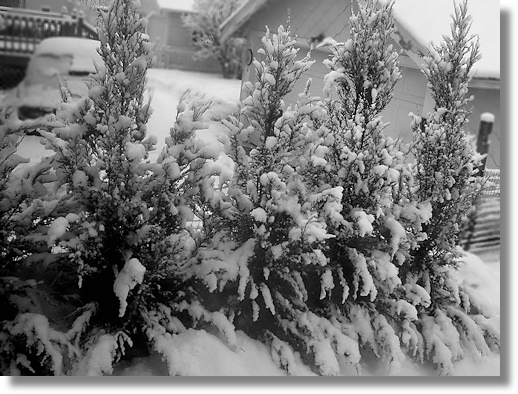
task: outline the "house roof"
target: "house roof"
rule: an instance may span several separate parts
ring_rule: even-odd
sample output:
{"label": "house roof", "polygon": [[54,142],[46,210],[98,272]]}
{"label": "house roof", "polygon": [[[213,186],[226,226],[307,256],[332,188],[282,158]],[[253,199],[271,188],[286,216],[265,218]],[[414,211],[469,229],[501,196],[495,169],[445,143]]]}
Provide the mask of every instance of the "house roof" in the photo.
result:
{"label": "house roof", "polygon": [[[431,42],[438,43],[442,40],[442,35],[450,35],[451,16],[454,12],[454,0],[396,0],[394,7],[395,24],[398,32],[395,37],[405,50],[409,53],[414,52],[413,61],[419,61],[417,54],[425,52]],[[470,33],[479,35],[481,47],[482,59],[475,64],[475,79],[500,79],[500,15],[499,0],[468,0],[468,12],[474,18]],[[246,0],[220,27],[223,40],[236,33],[250,19],[271,0]]]}
{"label": "house roof", "polygon": [[193,10],[194,0],[156,0],[159,8],[162,10],[171,11],[192,12]]}
{"label": "house roof", "polygon": [[221,36],[221,40],[223,41],[230,37],[236,32],[258,11],[269,1],[267,0],[246,0],[238,7],[234,13],[227,18],[220,27]]}

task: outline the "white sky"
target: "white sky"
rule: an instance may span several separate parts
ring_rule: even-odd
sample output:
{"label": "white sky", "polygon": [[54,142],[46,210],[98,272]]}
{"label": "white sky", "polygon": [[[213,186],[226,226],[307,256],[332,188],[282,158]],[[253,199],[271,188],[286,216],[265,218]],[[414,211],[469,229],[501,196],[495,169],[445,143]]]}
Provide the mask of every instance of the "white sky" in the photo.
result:
{"label": "white sky", "polygon": [[157,0],[158,6],[162,9],[170,10],[187,11],[191,11],[193,6],[194,0]]}
{"label": "white sky", "polygon": [[[395,0],[394,12],[397,19],[426,48],[431,41],[437,44],[441,41],[443,34],[450,35],[451,17],[454,13],[454,0]],[[500,78],[500,0],[468,0],[468,12],[473,18],[471,33],[479,35],[481,47],[482,58],[475,66],[478,77],[493,77]],[[463,0],[457,0],[458,3]]]}

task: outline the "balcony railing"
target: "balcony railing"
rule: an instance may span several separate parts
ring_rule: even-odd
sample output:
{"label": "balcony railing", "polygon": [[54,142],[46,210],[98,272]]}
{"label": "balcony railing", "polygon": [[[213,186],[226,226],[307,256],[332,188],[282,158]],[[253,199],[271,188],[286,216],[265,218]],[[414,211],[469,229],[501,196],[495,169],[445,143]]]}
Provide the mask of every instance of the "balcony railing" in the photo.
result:
{"label": "balcony railing", "polygon": [[9,54],[29,55],[33,52],[40,41],[48,37],[57,36],[70,36],[90,38],[94,39],[98,37],[94,27],[84,21],[82,17],[75,17],[71,15],[6,7],[0,7],[0,53]]}

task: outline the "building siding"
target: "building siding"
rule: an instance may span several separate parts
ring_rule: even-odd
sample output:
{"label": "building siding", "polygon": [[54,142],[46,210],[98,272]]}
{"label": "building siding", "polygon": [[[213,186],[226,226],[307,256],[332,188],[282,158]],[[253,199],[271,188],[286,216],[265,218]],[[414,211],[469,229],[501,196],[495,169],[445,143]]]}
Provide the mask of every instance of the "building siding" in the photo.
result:
{"label": "building siding", "polygon": [[291,30],[293,35],[303,39],[310,39],[319,35],[329,36],[341,41],[348,39],[349,35],[349,31],[348,24],[351,13],[349,1],[329,1],[317,2],[310,0],[287,0],[269,2],[267,7],[262,8],[254,17],[245,24],[244,29],[251,31],[260,31],[264,32],[266,24],[273,31],[280,25],[286,26],[289,17]]}
{"label": "building siding", "polygon": [[93,10],[86,6],[82,6],[76,3],[72,0],[25,0],[25,8],[35,10],[40,10],[45,9],[49,10],[54,13],[60,13],[64,11],[69,14],[76,12],[82,12],[84,19],[90,23],[95,24],[97,16],[96,10]]}
{"label": "building siding", "polygon": [[182,16],[184,13],[179,11],[160,9],[157,4],[156,0],[141,0],[141,6],[138,12],[148,17],[148,22],[147,33],[150,37],[150,41],[155,44],[154,55],[154,67],[161,68],[171,68],[191,71],[221,73],[221,68],[217,59],[203,59],[197,60],[193,58],[195,52],[192,42],[192,36],[191,32],[183,23]]}
{"label": "building siding", "polygon": [[168,33],[167,28],[167,16],[162,14],[153,14],[149,19],[147,29],[147,33],[150,37],[151,41],[157,44],[166,45],[167,43],[167,37]]}
{"label": "building siding", "polygon": [[0,6],[10,7],[21,8],[24,6],[23,1],[24,0],[0,0]]}
{"label": "building siding", "polygon": [[221,67],[218,60],[214,58],[202,59],[194,59],[195,49],[193,44],[191,31],[183,24],[182,13],[173,11],[161,10],[163,11],[153,12],[149,17],[147,32],[150,36],[150,40],[156,44],[154,53],[155,59],[154,66],[160,68],[170,68],[200,72],[221,73]]}
{"label": "building siding", "polygon": [[174,47],[178,49],[192,49],[192,35],[190,30],[183,24],[182,15],[181,13],[176,13],[170,12],[166,14],[167,22],[167,44]]}
{"label": "building siding", "polygon": [[72,11],[72,9],[77,7],[73,1],[69,0],[25,0],[26,7],[25,8],[29,9],[38,10],[42,10],[43,7],[48,9],[52,12],[58,13],[62,11],[63,7],[66,7],[68,12]]}

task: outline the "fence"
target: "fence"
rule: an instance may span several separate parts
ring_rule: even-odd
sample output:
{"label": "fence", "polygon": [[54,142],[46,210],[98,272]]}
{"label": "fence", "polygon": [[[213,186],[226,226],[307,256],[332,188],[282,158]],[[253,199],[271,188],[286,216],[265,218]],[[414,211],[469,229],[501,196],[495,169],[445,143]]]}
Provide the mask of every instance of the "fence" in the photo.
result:
{"label": "fence", "polygon": [[221,73],[221,66],[217,59],[212,58],[196,60],[193,59],[193,51],[189,49],[175,48],[164,45],[157,45],[154,51],[154,67],[161,68],[169,68],[192,71],[201,72]]}
{"label": "fence", "polygon": [[486,198],[494,196],[500,198],[500,170],[486,169],[485,172],[487,179],[486,187],[484,189],[482,196]]}
{"label": "fence", "polygon": [[468,226],[462,244],[465,249],[474,252],[491,249],[500,249],[500,170],[485,170],[487,181],[483,191],[474,208],[469,220]]}

